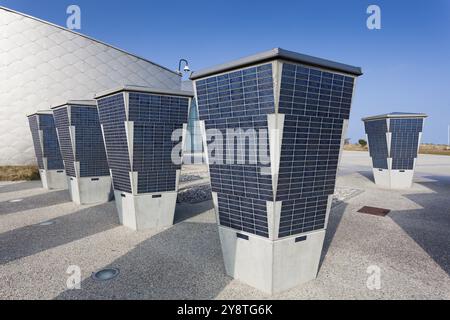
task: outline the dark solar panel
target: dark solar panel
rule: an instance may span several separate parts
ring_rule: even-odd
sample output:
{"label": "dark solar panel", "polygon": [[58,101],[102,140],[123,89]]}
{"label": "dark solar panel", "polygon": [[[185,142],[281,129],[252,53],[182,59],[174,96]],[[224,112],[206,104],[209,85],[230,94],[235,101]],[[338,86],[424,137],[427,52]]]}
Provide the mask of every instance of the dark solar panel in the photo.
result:
{"label": "dark solar panel", "polygon": [[[353,78],[301,65],[284,63],[280,87],[279,113],[285,116],[277,193],[274,199],[271,176],[261,174],[263,167],[260,163],[252,165],[247,161],[240,165],[229,147],[224,149],[225,159],[233,159],[232,164],[224,164],[210,163],[210,169],[212,190],[218,193],[219,224],[239,230],[268,237],[268,229],[266,201],[283,201],[281,216],[283,223],[278,235],[282,237],[324,228],[328,196],[334,193],[336,174],[339,156],[343,123],[349,117],[353,88]],[[198,104],[200,119],[205,121],[206,129],[220,130],[224,137],[228,128],[250,129],[268,129],[267,114],[275,114],[275,108],[272,63],[256,67],[251,67],[196,81]],[[259,149],[248,142],[246,149],[259,153]],[[245,160],[250,160],[250,152],[246,152]]]}
{"label": "dark solar panel", "polygon": [[187,122],[187,117],[189,102],[189,98],[145,93],[130,92],[128,107],[129,121],[133,123],[133,127],[132,164],[130,164],[130,157],[125,130],[126,113],[122,94],[99,99],[98,103],[101,122],[104,128],[108,158],[113,175],[114,186],[116,190],[131,192],[131,188],[129,175],[131,171],[137,172],[137,193],[149,193],[171,191],[176,191],[176,170],[181,169],[181,159],[176,165],[172,158],[172,150],[180,141],[172,141],[172,135],[175,130],[183,128],[183,124]]}
{"label": "dark solar panel", "polygon": [[123,94],[117,94],[115,95],[106,97],[98,100],[98,109],[100,122],[103,126],[108,162],[112,174],[114,189],[131,193],[130,173],[131,169],[125,126],[126,117],[124,99]]}
{"label": "dark solar panel", "polygon": [[39,169],[45,169],[43,160],[43,156],[39,132],[38,115],[34,115],[29,117],[29,123],[33,141],[36,156]]}
{"label": "dark solar panel", "polygon": [[[75,162],[79,163],[80,172],[78,173],[78,177],[87,177],[110,176],[105,150],[97,109],[91,106],[71,105],[54,110],[55,123],[58,129],[59,140],[61,144],[61,149],[66,167],[66,172],[68,176],[77,177],[75,166]],[[72,127],[74,136],[71,138],[70,127]]]}
{"label": "dark solar panel", "polygon": [[392,133],[391,144],[392,169],[397,170],[413,170],[414,166],[414,159],[417,158],[419,142],[419,135],[423,128],[423,119],[417,119],[399,118],[399,119],[390,119],[390,132]]}
{"label": "dark solar panel", "polygon": [[54,110],[53,115],[54,113],[55,124],[57,128],[58,136],[61,150],[67,175],[71,177],[76,177],[76,173],[74,165],[74,159],[73,148],[71,139],[69,125],[70,127],[69,119],[66,107]]}
{"label": "dark solar panel", "polygon": [[[57,136],[53,115],[49,114],[39,114],[30,117],[30,129],[31,129],[37,158],[40,169],[53,170],[64,170],[64,165]],[[38,132],[42,130],[42,142]],[[45,167],[44,157],[47,161],[47,167]]]}
{"label": "dark solar panel", "polygon": [[281,80],[279,113],[285,115],[276,201],[282,201],[281,220],[279,237],[285,237],[324,228],[328,201],[328,197],[334,193],[344,120],[349,118],[354,84],[354,79],[343,75],[297,64],[284,63]]}
{"label": "dark solar panel", "polygon": [[[417,156],[419,143],[419,135],[423,129],[423,118],[398,118],[375,120],[365,121],[365,127],[369,142],[370,155],[373,161],[373,168],[388,169],[387,159],[392,157],[392,165],[391,169],[398,170],[412,170],[414,167],[414,160]],[[386,133],[391,132],[390,154],[388,151]],[[388,127],[389,120],[389,129]]]}
{"label": "dark solar panel", "polygon": [[[268,129],[267,114],[275,113],[272,64],[266,64],[261,66],[248,68],[201,80],[196,82],[199,113],[200,120],[205,120],[205,125],[207,130],[215,129],[220,131],[225,138],[227,128],[238,128],[244,131],[248,129]],[[225,159],[235,158],[230,164],[210,163],[210,170],[212,191],[218,193],[220,225],[229,227],[239,230],[268,237],[268,227],[266,201],[273,201],[272,181],[270,176],[260,175],[261,164],[237,164],[237,151],[225,147],[224,154]]]}
{"label": "dark solar panel", "polygon": [[373,163],[374,168],[384,169],[388,169],[388,162],[387,164],[388,152],[387,139],[386,135],[387,131],[387,122],[386,118],[381,120],[377,120],[369,121],[365,122],[365,127],[366,133],[368,137],[368,141],[370,153]]}

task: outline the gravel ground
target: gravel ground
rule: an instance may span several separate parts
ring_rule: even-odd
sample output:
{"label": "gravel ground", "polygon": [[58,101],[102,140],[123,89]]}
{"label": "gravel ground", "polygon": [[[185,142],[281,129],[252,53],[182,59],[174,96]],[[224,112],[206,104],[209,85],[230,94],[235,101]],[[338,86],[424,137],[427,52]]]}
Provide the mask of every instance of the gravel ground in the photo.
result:
{"label": "gravel ground", "polygon": [[[368,155],[363,152],[345,152],[337,181],[337,192],[327,231],[319,274],[316,280],[271,297],[225,275],[216,225],[211,201],[191,203],[190,197],[182,194],[192,189],[205,191],[208,181],[207,171],[201,167],[189,167],[185,168],[173,227],[158,232],[152,231],[134,232],[119,225],[114,203],[92,206],[77,206],[70,202],[65,191],[44,192],[38,182],[0,183],[0,299],[269,299],[450,299],[450,259],[449,255],[450,223],[450,156],[420,156],[414,185],[411,189],[394,191],[377,188],[373,183]],[[120,268],[120,275],[110,282],[98,282],[91,279],[91,273],[105,267]],[[81,273],[81,290],[67,290],[68,266],[79,266]],[[391,209],[391,213],[385,218],[356,213],[363,206],[373,206]],[[371,291],[367,286],[368,269],[376,267],[380,271],[381,287]],[[49,220],[56,223],[46,226],[38,225]],[[193,199],[202,200],[204,195],[194,194]]]}

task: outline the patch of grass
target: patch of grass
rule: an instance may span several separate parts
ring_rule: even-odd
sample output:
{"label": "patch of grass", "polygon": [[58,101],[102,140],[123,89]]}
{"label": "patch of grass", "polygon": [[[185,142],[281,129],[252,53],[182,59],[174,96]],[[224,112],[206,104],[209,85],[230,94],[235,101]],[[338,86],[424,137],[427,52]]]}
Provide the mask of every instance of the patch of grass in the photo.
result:
{"label": "patch of grass", "polygon": [[441,155],[445,155],[450,156],[450,150],[449,150],[447,145],[441,145],[427,144],[423,144],[420,146],[419,153],[422,154]]}
{"label": "patch of grass", "polygon": [[37,166],[0,166],[0,181],[25,181],[40,180],[39,171]]}
{"label": "patch of grass", "polygon": [[[422,144],[419,149],[419,154],[441,155],[445,155],[450,156],[450,150],[447,145]],[[344,145],[344,150],[349,151],[368,151],[368,147],[367,146],[363,147],[359,144],[346,144],[348,145]]]}
{"label": "patch of grass", "polygon": [[365,146],[364,147],[359,144],[348,144],[344,145],[344,150],[349,151],[368,151],[368,149],[367,145]]}

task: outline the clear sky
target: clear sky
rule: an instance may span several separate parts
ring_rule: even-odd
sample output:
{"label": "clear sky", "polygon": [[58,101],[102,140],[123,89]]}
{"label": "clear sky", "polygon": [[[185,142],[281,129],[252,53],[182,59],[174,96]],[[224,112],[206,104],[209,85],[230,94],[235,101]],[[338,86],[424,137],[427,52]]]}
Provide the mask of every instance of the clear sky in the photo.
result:
{"label": "clear sky", "polygon": [[[66,9],[70,4],[80,5],[82,13],[82,28],[80,32],[173,69],[177,69],[179,58],[185,58],[190,61],[191,69],[196,70],[276,47],[321,57],[362,67],[364,74],[357,83],[348,136],[355,142],[364,136],[363,126],[360,119],[364,116],[396,111],[423,112],[429,114],[424,133],[424,142],[447,143],[450,120],[450,0],[410,1],[353,0],[331,1],[320,0],[264,1],[206,0],[174,1],[130,0],[126,1],[86,0],[0,0],[0,5],[64,26],[67,18]],[[367,7],[376,3],[381,9],[381,30],[369,30],[366,25]]]}

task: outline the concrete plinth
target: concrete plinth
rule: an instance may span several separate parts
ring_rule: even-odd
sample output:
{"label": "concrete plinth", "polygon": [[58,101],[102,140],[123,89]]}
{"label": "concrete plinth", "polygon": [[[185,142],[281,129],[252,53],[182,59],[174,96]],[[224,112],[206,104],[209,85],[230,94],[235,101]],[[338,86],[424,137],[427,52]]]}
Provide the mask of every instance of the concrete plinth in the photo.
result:
{"label": "concrete plinth", "polygon": [[242,233],[226,227],[219,226],[219,232],[226,271],[228,275],[260,290],[268,294],[274,294],[286,290],[315,279],[317,275],[325,234],[324,230],[274,241],[246,233]]}
{"label": "concrete plinth", "polygon": [[111,178],[110,176],[103,176],[99,177],[82,177],[84,178],[67,177],[70,195],[73,202],[80,205],[84,205],[100,203],[105,203],[110,201],[112,197]]}
{"label": "concrete plinth", "polygon": [[68,186],[66,178],[65,170],[39,170],[40,176],[42,183],[44,189],[49,190],[63,190],[68,188]]}
{"label": "concrete plinth", "polygon": [[407,189],[412,186],[414,174],[414,170],[400,170],[378,169],[373,169],[374,179],[376,184],[381,187],[385,188],[394,189]]}
{"label": "concrete plinth", "polygon": [[161,229],[169,227],[173,225],[177,196],[177,191],[139,195],[132,195],[134,194],[118,191],[114,191],[115,200],[119,216],[120,223],[127,227],[137,231],[147,229]]}

